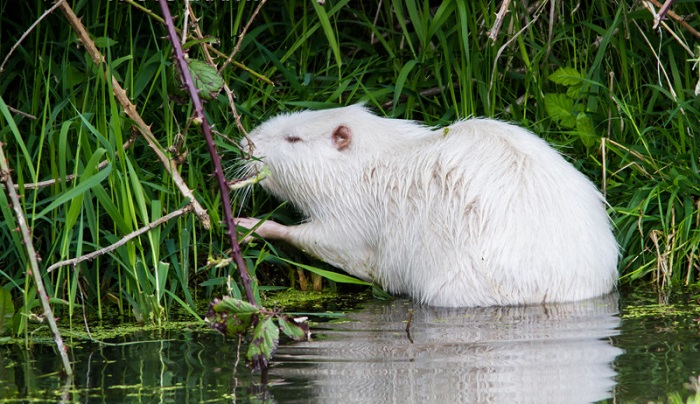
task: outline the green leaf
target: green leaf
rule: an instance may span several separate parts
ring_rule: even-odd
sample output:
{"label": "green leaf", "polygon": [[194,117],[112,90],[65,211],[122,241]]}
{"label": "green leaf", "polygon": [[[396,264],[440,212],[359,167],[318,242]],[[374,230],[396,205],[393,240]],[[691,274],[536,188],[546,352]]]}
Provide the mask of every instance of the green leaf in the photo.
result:
{"label": "green leaf", "polygon": [[192,307],[185,302],[172,292],[169,290],[165,290],[165,293],[168,295],[181,305],[181,307],[191,314],[190,315],[198,321],[203,322],[199,314],[195,312]]}
{"label": "green leaf", "polygon": [[558,69],[549,76],[548,79],[558,84],[561,84],[567,86],[580,86],[582,81],[583,77],[576,69],[567,67],[565,68],[563,67]]}
{"label": "green leaf", "polygon": [[35,220],[42,217],[52,210],[66,202],[81,196],[85,192],[93,187],[97,186],[110,174],[112,167],[112,162],[103,169],[86,179],[81,180],[80,184],[64,193],[63,193],[58,197],[38,214],[35,216]]}
{"label": "green leaf", "polygon": [[188,60],[189,69],[196,89],[200,97],[204,100],[210,100],[216,97],[222,89],[225,82],[218,72],[216,68],[202,61],[195,59]]}
{"label": "green leaf", "polygon": [[277,348],[279,340],[279,329],[274,323],[271,317],[267,316],[263,320],[258,323],[253,332],[253,338],[249,346],[247,353],[248,365],[254,370],[258,370],[268,367],[269,362]]}
{"label": "green leaf", "polygon": [[364,285],[368,286],[372,284],[353,277],[346,275],[330,271],[324,270],[314,267],[298,263],[279,257],[276,258],[280,260],[291,265],[293,265],[309,271],[316,274],[335,282],[340,283],[346,283]]}
{"label": "green leaf", "polygon": [[586,147],[594,146],[598,138],[598,137],[594,130],[590,117],[584,113],[579,113],[576,117],[576,131],[582,141]]}
{"label": "green leaf", "polygon": [[309,340],[310,336],[310,330],[305,318],[291,318],[285,315],[280,317],[276,320],[278,320],[279,327],[282,332],[289,337],[297,341]]}
{"label": "green leaf", "polygon": [[569,128],[574,128],[576,121],[576,116],[571,113],[574,108],[574,101],[564,94],[558,93],[549,93],[544,95],[545,109],[549,117],[563,126]]}
{"label": "green leaf", "polygon": [[96,47],[101,48],[105,48],[109,47],[118,43],[117,41],[108,37],[97,37],[99,38],[94,38],[93,41]]}
{"label": "green leaf", "polygon": [[393,108],[395,109],[407,80],[408,76],[413,69],[419,62],[416,60],[410,60],[403,66],[397,78],[394,91],[393,104]]}
{"label": "green leaf", "polygon": [[329,42],[330,48],[333,53],[338,67],[342,67],[342,58],[340,48],[337,41],[335,32],[332,27],[330,21],[329,16],[325,9],[316,1],[311,2],[317,14],[323,30],[326,37]]}
{"label": "green leaf", "polygon": [[[25,144],[24,139],[19,130],[9,110],[1,95],[0,97],[0,113],[4,116],[7,125],[15,138],[16,144],[21,150],[24,157],[26,166],[30,173],[30,178],[34,179],[38,178],[36,172],[34,165],[34,160],[31,156]],[[0,128],[6,126],[0,124]]]}
{"label": "green leaf", "polygon": [[223,312],[234,314],[239,314],[246,313],[250,314],[259,312],[259,308],[245,301],[239,299],[229,298],[223,298],[222,300],[214,299],[212,307],[214,311],[218,313]]}
{"label": "green leaf", "polygon": [[210,304],[209,309],[206,315],[206,321],[210,323],[210,327],[215,330],[226,336],[231,337],[239,335],[244,335],[248,330],[253,322],[253,318],[260,318],[260,310],[255,306],[239,299],[229,298],[225,298],[221,300],[215,298]]}
{"label": "green leaf", "polygon": [[6,334],[6,331],[11,330],[13,315],[14,317],[15,311],[14,305],[13,303],[11,293],[4,288],[0,288],[0,335]]}
{"label": "green leaf", "polygon": [[[81,212],[84,197],[88,190],[85,190],[72,199],[65,217],[65,227],[66,231],[70,231],[75,224]],[[81,183],[87,180],[93,176],[106,150],[99,147],[93,154],[87,163],[85,168],[79,176]]]}

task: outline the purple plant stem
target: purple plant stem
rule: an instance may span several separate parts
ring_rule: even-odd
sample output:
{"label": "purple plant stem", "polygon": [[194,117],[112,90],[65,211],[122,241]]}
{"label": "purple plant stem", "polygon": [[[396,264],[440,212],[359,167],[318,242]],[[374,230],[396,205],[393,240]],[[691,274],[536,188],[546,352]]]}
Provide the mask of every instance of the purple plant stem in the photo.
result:
{"label": "purple plant stem", "polygon": [[242,256],[236,233],[236,229],[228,196],[228,189],[222,168],[220,158],[216,150],[210,128],[204,114],[202,104],[195,87],[181,46],[178,39],[171,14],[167,5],[167,0],[159,0],[170,40],[173,46],[175,54],[175,60],[178,65],[181,76],[193,102],[196,118],[200,123],[201,127],[214,168],[214,174],[217,179],[222,198],[224,210],[224,218],[232,249],[232,258],[238,267],[248,302],[253,305],[257,306],[252,289],[251,279]]}

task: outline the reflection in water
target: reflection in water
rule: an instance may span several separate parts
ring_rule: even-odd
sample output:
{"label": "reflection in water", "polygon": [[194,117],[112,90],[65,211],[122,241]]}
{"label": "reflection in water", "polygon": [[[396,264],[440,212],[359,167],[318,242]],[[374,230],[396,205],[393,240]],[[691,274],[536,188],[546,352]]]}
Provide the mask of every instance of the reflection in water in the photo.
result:
{"label": "reflection in water", "polygon": [[272,392],[277,399],[298,399],[327,402],[414,402],[418,403],[495,402],[591,402],[611,397],[616,375],[611,364],[623,351],[613,346],[608,338],[618,334],[619,325],[617,295],[610,295],[603,298],[568,304],[549,304],[541,306],[453,309],[415,307],[411,329],[411,343],[404,330],[411,303],[404,300],[388,302],[370,302],[363,310],[351,314],[342,322],[317,325],[314,341],[283,346],[278,351],[271,372]]}
{"label": "reflection in water", "polygon": [[[114,402],[245,402],[252,397],[263,402],[396,402],[405,403],[510,402],[590,402],[610,397],[616,377],[611,364],[622,351],[612,346],[609,338],[618,334],[617,296],[580,303],[525,307],[458,309],[414,308],[410,342],[404,330],[412,303],[402,300],[387,302],[373,301],[336,322],[315,324],[312,342],[282,344],[273,360],[268,389],[259,389],[259,374],[251,374],[242,359],[237,363],[237,342],[210,332],[191,331],[139,333],[111,341],[121,345],[73,344],[70,353],[76,377],[70,383],[60,377],[61,362],[52,345],[37,345],[28,351],[0,345],[0,399],[40,399],[49,401]],[[649,358],[636,356],[626,369],[647,369]],[[640,331],[634,327],[628,341],[638,341]],[[649,380],[646,374],[634,373],[634,380]],[[642,334],[664,339],[661,335],[645,329]],[[678,389],[690,374],[683,371]],[[625,349],[635,349],[634,342],[626,342]]]}

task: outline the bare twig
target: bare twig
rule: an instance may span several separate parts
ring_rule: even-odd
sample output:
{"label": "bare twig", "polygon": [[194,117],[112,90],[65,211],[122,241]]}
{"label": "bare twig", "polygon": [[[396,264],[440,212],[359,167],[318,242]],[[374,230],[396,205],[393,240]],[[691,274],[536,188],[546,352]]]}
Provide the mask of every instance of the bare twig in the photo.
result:
{"label": "bare twig", "polygon": [[[677,14],[670,10],[668,10],[666,14],[677,22],[685,29],[697,38],[700,38],[700,32],[696,30],[685,21],[683,17]],[[652,3],[657,7],[663,7],[657,0],[648,0]],[[652,9],[645,4],[652,14],[657,15]]]}
{"label": "bare twig", "polygon": [[[250,74],[258,80],[262,81],[270,85],[274,86],[274,82],[267,77],[249,68],[245,65],[236,61],[231,61],[231,64],[244,71]],[[150,10],[136,3],[135,0],[122,0],[125,2],[135,7],[139,10],[142,11],[158,22],[164,25],[164,20]],[[230,56],[215,48],[210,44],[204,42],[202,48],[205,53],[210,52],[214,53],[218,58],[226,59]],[[176,31],[179,35],[182,31],[176,28]],[[193,16],[194,14],[190,7],[190,12]],[[198,39],[204,39],[201,35]],[[216,65],[213,62],[212,65]]]}
{"label": "bare twig", "polygon": [[[44,187],[51,186],[60,181],[60,179],[52,179],[50,180],[41,181],[34,183],[26,183],[22,185],[23,189],[39,189]],[[109,164],[109,160],[104,160],[97,165],[97,172],[103,169]],[[122,145],[125,150],[135,141],[136,137],[131,137]],[[73,174],[69,174],[62,180],[67,183],[72,181],[79,176]],[[20,188],[19,184],[14,184],[15,190]],[[4,184],[0,184],[0,186],[4,188]]]}
{"label": "bare twig", "polygon": [[[188,199],[192,204],[195,215],[197,216],[205,229],[210,229],[210,218],[206,211],[195,198],[193,193],[189,188],[178,172],[176,163],[168,158],[163,151],[160,145],[152,133],[149,126],[145,123],[127,96],[125,91],[117,81],[110,73],[108,67],[104,73],[106,78],[111,78],[113,88],[113,92],[123,107],[125,112],[135,123],[139,131],[142,135],[163,165],[184,197]],[[104,58],[90,38],[84,26],[67,3],[61,2],[61,7],[67,19],[75,31],[81,42],[97,65],[102,66],[104,62]]]}
{"label": "bare twig", "polygon": [[185,0],[184,13],[184,17],[182,33],[181,44],[183,45],[186,43],[188,27],[189,22],[189,18],[191,10],[190,0]]}
{"label": "bare twig", "polygon": [[26,37],[46,16],[52,12],[63,3],[66,1],[64,0],[59,0],[50,8],[45,11],[25,32],[20,38],[13,46],[10,50],[0,66],[0,72],[1,74],[4,70],[5,65],[12,54],[21,43]]}
{"label": "bare twig", "polygon": [[258,4],[251,17],[244,27],[241,33],[238,37],[238,40],[235,46],[233,52],[229,56],[222,66],[220,67],[219,72],[223,71],[233,59],[233,58],[237,53],[240,49],[241,44],[250,26],[264,4],[265,4],[266,0],[261,0]]}
{"label": "bare twig", "polygon": [[[492,89],[496,73],[496,70],[498,66],[497,61],[504,50],[534,23],[537,21],[544,6],[545,2],[539,6],[531,20],[505,43],[501,46],[497,52],[495,59],[494,59],[488,93],[490,94]],[[488,108],[490,108],[491,98],[487,97]]]}
{"label": "bare twig", "polygon": [[44,312],[44,315],[53,334],[55,342],[63,363],[64,370],[68,376],[72,376],[73,372],[71,366],[67,353],[67,349],[64,343],[54,317],[44,285],[38,263],[38,255],[34,248],[31,235],[22,211],[22,206],[13,184],[6,158],[4,154],[2,141],[0,144],[0,181],[4,182],[15,214],[26,250],[30,265],[31,270],[31,274],[35,282],[40,301]]}
{"label": "bare twig", "polygon": [[675,0],[666,0],[659,10],[654,16],[654,23],[652,28],[654,29],[658,28],[658,27],[661,22],[665,17],[674,1]]}
{"label": "bare twig", "polygon": [[115,250],[124,245],[130,240],[139,236],[151,230],[172,219],[183,215],[193,210],[192,203],[183,208],[173,211],[157,220],[128,234],[115,243],[111,245],[91,253],[80,256],[73,259],[66,260],[55,263],[46,269],[47,272],[51,272],[60,267],[70,265],[75,266],[82,262],[90,260]]}
{"label": "bare twig", "polygon": [[37,120],[37,117],[28,113],[22,111],[14,108],[10,106],[7,106],[9,111],[16,114],[20,115],[33,120]]}
{"label": "bare twig", "polygon": [[496,15],[496,18],[493,26],[488,35],[488,38],[492,40],[495,43],[506,13],[507,13],[511,0],[503,0],[500,7],[499,11]]}
{"label": "bare twig", "polygon": [[175,61],[179,66],[182,78],[192,100],[195,112],[195,118],[201,127],[214,168],[214,174],[217,180],[222,197],[222,201],[224,209],[224,216],[232,250],[232,258],[236,262],[246,294],[246,298],[250,304],[257,306],[252,287],[252,281],[245,265],[237,239],[236,228],[233,218],[230,200],[227,196],[228,190],[221,164],[220,157],[216,151],[210,127],[205,117],[203,108],[193,81],[181,47],[178,41],[176,32],[166,0],[158,0],[166,23],[169,39],[172,44],[175,55]]}
{"label": "bare twig", "polygon": [[122,1],[129,4],[134,7],[143,12],[149,16],[162,24],[164,24],[164,19],[149,9],[141,5],[135,0],[120,0]]}
{"label": "bare twig", "polygon": [[[240,132],[248,139],[248,134],[242,124],[240,115],[236,109],[234,99],[235,101],[235,96],[228,86],[224,81],[223,88],[227,96],[232,113],[235,119],[236,125]],[[203,55],[210,65],[215,66],[216,64],[209,52],[209,46],[202,46]],[[198,39],[202,39],[204,37],[198,24],[194,26],[194,31]],[[193,10],[190,9],[191,14],[193,15],[193,19],[195,19]],[[223,67],[219,69],[219,73],[222,71]],[[238,146],[236,142],[231,143]],[[249,25],[252,20],[248,22],[247,26]],[[249,144],[252,144],[249,138]]]}
{"label": "bare twig", "polygon": [[556,17],[556,1],[554,0],[549,1],[550,7],[550,12],[548,26],[548,35],[547,44],[546,59],[548,59],[551,52],[553,36],[554,26],[555,21]]}
{"label": "bare twig", "polygon": [[[656,51],[651,43],[640,26],[639,26],[635,20],[633,22],[641,34],[655,58],[657,62],[657,67],[659,78],[659,85],[663,87],[662,78],[662,73],[668,85],[668,90],[672,97],[674,102],[678,102],[678,98],[667,72],[661,61],[659,53],[661,50],[661,46],[659,43],[659,52]],[[680,110],[683,115],[685,115],[685,111],[683,107],[680,107]]]}

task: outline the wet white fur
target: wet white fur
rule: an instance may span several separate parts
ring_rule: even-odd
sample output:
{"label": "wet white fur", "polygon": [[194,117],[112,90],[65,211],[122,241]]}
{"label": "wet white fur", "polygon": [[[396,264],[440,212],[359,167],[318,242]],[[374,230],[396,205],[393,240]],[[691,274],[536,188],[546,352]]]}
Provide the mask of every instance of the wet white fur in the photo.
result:
{"label": "wet white fur", "polygon": [[[545,142],[525,129],[491,119],[471,119],[458,122],[446,128],[432,129],[410,121],[378,117],[360,105],[328,110],[308,111],[278,116],[262,124],[250,134],[256,153],[269,168],[272,174],[261,183],[268,192],[295,205],[307,218],[304,223],[290,227],[267,221],[257,231],[263,237],[283,240],[362,279],[377,283],[390,293],[407,294],[423,304],[453,307],[532,304],[581,300],[609,293],[616,285],[618,250],[602,197],[593,184]],[[350,129],[350,143],[339,151],[332,133],[342,124]],[[253,226],[258,220],[244,219],[242,225]],[[251,162],[250,170],[257,168],[258,162]]]}

